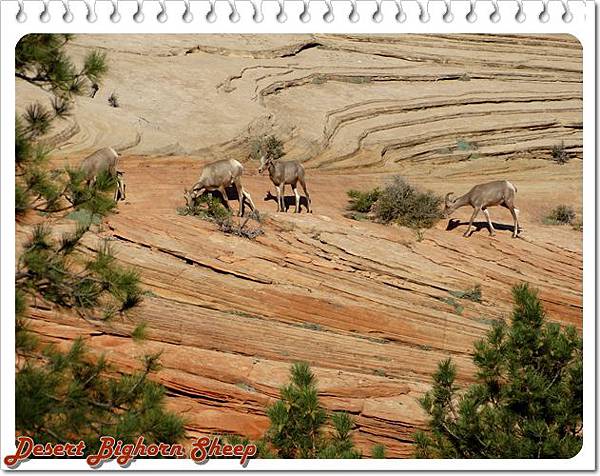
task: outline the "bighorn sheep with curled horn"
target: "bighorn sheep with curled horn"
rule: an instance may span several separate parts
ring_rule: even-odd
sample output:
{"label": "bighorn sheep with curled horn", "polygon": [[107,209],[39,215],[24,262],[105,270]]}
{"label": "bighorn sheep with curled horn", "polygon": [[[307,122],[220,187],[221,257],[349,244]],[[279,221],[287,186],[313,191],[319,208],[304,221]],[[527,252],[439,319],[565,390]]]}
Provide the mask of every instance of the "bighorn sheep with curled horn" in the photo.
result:
{"label": "bighorn sheep with curled horn", "polygon": [[469,226],[463,236],[468,237],[474,220],[481,210],[486,217],[489,228],[490,236],[494,236],[495,232],[487,208],[493,206],[502,206],[508,209],[512,214],[514,221],[514,228],[512,237],[516,238],[521,230],[518,221],[518,216],[519,210],[515,207],[514,202],[515,196],[517,189],[513,184],[505,180],[476,185],[469,192],[453,200],[450,197],[454,192],[447,193],[445,200],[444,216],[448,216],[454,212],[458,208],[468,205],[472,206],[474,210],[469,222]]}
{"label": "bighorn sheep with curled horn", "polygon": [[244,190],[241,182],[241,178],[244,169],[241,163],[234,159],[223,159],[206,165],[203,169],[199,179],[193,186],[191,190],[185,189],[184,196],[188,207],[193,206],[198,198],[207,191],[213,191],[218,190],[222,195],[226,208],[231,209],[226,191],[226,188],[234,185],[237,191],[239,204],[239,216],[243,216],[245,203],[247,200],[252,212],[256,209],[249,193]]}
{"label": "bighorn sheep with curled horn", "polygon": [[107,172],[110,176],[116,180],[117,186],[114,197],[114,201],[125,200],[125,183],[123,179],[123,172],[118,171],[117,168],[119,157],[118,153],[112,147],[106,147],[97,151],[83,159],[80,165],[80,169],[83,173],[88,187],[95,184],[98,175],[103,172]]}
{"label": "bighorn sheep with curled horn", "polygon": [[287,161],[276,160],[270,157],[262,155],[258,171],[262,174],[265,169],[269,170],[269,175],[272,182],[276,187],[277,191],[277,212],[285,211],[284,200],[284,195],[285,185],[290,184],[293,190],[295,197],[295,213],[300,213],[300,195],[297,189],[297,183],[300,182],[307,200],[307,211],[312,214],[310,197],[305,182],[305,169],[297,160]]}

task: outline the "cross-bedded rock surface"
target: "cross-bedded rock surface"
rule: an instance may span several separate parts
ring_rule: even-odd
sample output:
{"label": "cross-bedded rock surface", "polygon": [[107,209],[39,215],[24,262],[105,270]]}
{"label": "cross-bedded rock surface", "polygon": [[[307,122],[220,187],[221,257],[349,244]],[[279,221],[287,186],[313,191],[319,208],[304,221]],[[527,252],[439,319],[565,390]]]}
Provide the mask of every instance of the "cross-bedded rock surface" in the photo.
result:
{"label": "cross-bedded rock surface", "polygon": [[[161,349],[164,368],[156,377],[167,387],[169,405],[184,414],[190,435],[227,432],[259,437],[269,425],[264,408],[277,397],[292,361],[307,360],[318,375],[321,399],[328,409],[350,411],[356,418],[355,442],[368,454],[373,443],[383,443],[392,457],[410,457],[413,431],[425,423],[416,399],[426,391],[438,362],[451,355],[458,366],[461,386],[473,380],[472,348],[494,319],[507,319],[512,308],[510,286],[525,280],[537,287],[551,320],[582,328],[582,234],[568,227],[544,225],[541,219],[558,203],[582,210],[582,81],[580,44],[571,37],[453,35],[441,36],[156,36],[77,36],[69,49],[76,59],[93,47],[106,50],[111,70],[95,98],[79,98],[72,118],[57,123],[47,141],[58,146],[55,163],[75,163],[92,150],[111,144],[122,152],[128,198],[85,243],[94,248],[100,236],[112,240],[118,259],[140,269],[144,286],[152,292],[127,320],[94,325],[52,309],[34,308],[32,326],[45,340],[66,343],[83,333],[93,351],[102,352],[123,371],[136,367],[135,355]],[[395,173],[425,189],[462,194],[476,183],[505,178],[515,182],[524,234],[515,240],[505,228],[492,238],[482,226],[468,240],[461,236],[471,209],[461,209],[454,215],[464,223],[454,229],[444,220],[422,234],[407,229],[345,218],[348,188],[365,189],[384,184]],[[265,234],[253,241],[220,233],[213,224],[175,212],[205,161],[231,156],[245,162],[244,183],[262,213]],[[263,200],[272,184],[248,158],[250,140],[266,132],[284,138],[287,157],[304,161],[314,214],[276,214],[274,200]],[[47,94],[21,81],[17,84],[18,108]],[[551,148],[562,143],[573,160],[561,167],[551,160]],[[129,335],[140,320],[148,321],[147,341],[136,344]],[[491,208],[493,221],[511,224],[507,209]],[[481,285],[481,303],[459,296],[476,285]],[[114,91],[119,96],[120,108],[111,108],[105,99]]]}

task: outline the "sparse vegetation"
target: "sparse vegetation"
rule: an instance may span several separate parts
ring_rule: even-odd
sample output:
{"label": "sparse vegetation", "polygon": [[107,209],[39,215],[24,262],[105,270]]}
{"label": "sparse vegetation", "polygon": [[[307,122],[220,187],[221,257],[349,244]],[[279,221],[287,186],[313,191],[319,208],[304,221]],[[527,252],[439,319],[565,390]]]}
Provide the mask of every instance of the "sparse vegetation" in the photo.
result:
{"label": "sparse vegetation", "polygon": [[478,148],[476,144],[463,139],[458,139],[460,140],[457,140],[456,148],[461,151],[466,151],[475,150]]}
{"label": "sparse vegetation", "polygon": [[401,177],[395,176],[390,184],[382,190],[378,199],[372,206],[372,210],[377,220],[384,223],[396,222],[400,225],[415,229],[430,228],[443,216],[440,207],[443,201],[441,197],[429,191],[421,191],[412,186]]}
{"label": "sparse vegetation", "polygon": [[147,322],[143,321],[136,326],[132,332],[132,337],[135,341],[140,342],[146,339],[147,337]]}
{"label": "sparse vegetation", "polygon": [[551,155],[553,160],[558,164],[563,165],[570,161],[570,157],[563,142],[560,143],[562,144],[553,146],[551,150]]}
{"label": "sparse vegetation", "polygon": [[455,384],[456,368],[451,358],[439,363],[437,372],[433,375],[433,387],[419,402],[429,416],[428,431],[415,433],[415,455],[421,458],[571,458],[580,451],[583,439],[583,380],[582,341],[574,327],[568,326],[563,330],[558,324],[546,322],[546,315],[536,292],[525,283],[513,287],[514,308],[510,323],[495,321],[485,339],[476,343],[473,360],[478,369],[476,374],[477,382],[461,392]]}
{"label": "sparse vegetation", "polygon": [[111,107],[118,108],[120,107],[120,104],[118,96],[115,92],[112,92],[110,96],[108,98],[108,103]]}
{"label": "sparse vegetation", "polygon": [[260,160],[263,155],[267,159],[277,160],[285,155],[283,148],[283,142],[274,135],[269,135],[267,136],[263,136],[254,140],[251,144],[250,151],[250,158],[253,160]]}
{"label": "sparse vegetation", "polygon": [[576,218],[576,212],[572,207],[567,205],[561,204],[556,207],[543,219],[543,223],[549,225],[566,225],[573,224]]}
{"label": "sparse vegetation", "polygon": [[457,298],[470,300],[474,302],[480,303],[482,298],[481,285],[477,284],[473,288],[462,291],[450,291],[450,294]]}
{"label": "sparse vegetation", "polygon": [[347,191],[347,194],[350,199],[349,202],[348,209],[352,211],[356,211],[362,213],[369,213],[371,210],[375,202],[379,199],[381,192],[379,188],[376,188],[369,191],[361,191],[352,189]]}
{"label": "sparse vegetation", "polygon": [[[193,205],[180,208],[177,210],[180,215],[187,215],[196,216],[202,219],[216,223],[220,231],[224,233],[238,236],[249,239],[253,239],[264,234],[264,231],[260,225],[261,221],[260,215],[255,211],[245,217],[240,218],[234,217],[231,211],[225,208],[221,200],[209,194],[205,194],[196,199]],[[257,226],[249,226],[251,221],[259,225]]]}
{"label": "sparse vegetation", "polygon": [[385,457],[385,446],[381,444],[377,444],[373,446],[371,454],[371,458],[376,459],[384,459]]}
{"label": "sparse vegetation", "polygon": [[350,199],[348,207],[352,212],[345,216],[358,220],[370,218],[383,223],[395,223],[417,230],[417,241],[423,240],[423,228],[431,228],[442,216],[440,207],[443,201],[441,197],[429,191],[421,191],[411,185],[401,177],[395,176],[390,184],[383,189],[376,188],[368,191],[349,190],[347,193]]}

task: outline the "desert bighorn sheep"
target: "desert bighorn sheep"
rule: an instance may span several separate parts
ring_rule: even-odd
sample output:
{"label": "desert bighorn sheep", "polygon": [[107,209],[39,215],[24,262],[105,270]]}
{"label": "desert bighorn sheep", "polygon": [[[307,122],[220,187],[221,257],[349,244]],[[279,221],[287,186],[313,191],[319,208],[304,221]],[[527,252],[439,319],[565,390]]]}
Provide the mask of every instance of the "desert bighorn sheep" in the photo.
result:
{"label": "desert bighorn sheep", "polygon": [[493,206],[502,206],[508,209],[513,216],[514,222],[513,238],[516,238],[521,230],[518,221],[518,216],[519,210],[515,208],[514,201],[517,188],[511,183],[505,180],[500,180],[474,186],[471,190],[462,196],[453,200],[449,199],[453,192],[447,194],[445,200],[444,216],[448,216],[454,212],[458,208],[468,205],[472,206],[474,210],[470,220],[469,225],[464,235],[465,237],[469,236],[472,224],[479,211],[483,211],[487,219],[490,235],[494,237],[495,233],[487,208]]}
{"label": "desert bighorn sheep", "polygon": [[119,155],[112,147],[106,147],[97,151],[83,159],[80,165],[80,169],[83,173],[88,186],[95,184],[99,173],[106,172],[117,181],[117,186],[114,197],[114,201],[125,200],[125,183],[123,179],[123,173],[117,170]]}
{"label": "desert bighorn sheep", "polygon": [[286,184],[290,184],[294,192],[296,205],[295,210],[296,214],[300,212],[300,195],[297,189],[297,183],[300,182],[307,200],[307,211],[311,214],[311,202],[305,181],[305,171],[303,166],[297,161],[284,161],[276,160],[262,156],[258,170],[261,175],[266,168],[269,172],[270,178],[277,190],[277,212],[285,211],[284,200],[284,192]]}
{"label": "desert bighorn sheep", "polygon": [[207,164],[202,171],[200,177],[191,190],[184,189],[184,196],[188,207],[193,206],[196,200],[205,192],[217,190],[221,193],[226,207],[230,209],[226,188],[234,185],[237,191],[239,204],[239,216],[243,216],[245,203],[247,200],[252,212],[256,209],[249,193],[244,190],[241,182],[241,178],[244,169],[241,163],[234,159],[224,159]]}

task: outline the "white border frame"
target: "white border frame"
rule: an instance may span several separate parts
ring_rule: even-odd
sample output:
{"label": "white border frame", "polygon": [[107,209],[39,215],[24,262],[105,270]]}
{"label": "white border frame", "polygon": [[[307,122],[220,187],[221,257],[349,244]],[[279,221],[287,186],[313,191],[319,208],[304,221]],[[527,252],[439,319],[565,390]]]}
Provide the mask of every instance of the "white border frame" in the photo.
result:
{"label": "white border frame", "polygon": [[[583,298],[584,372],[584,439],[582,451],[570,460],[308,460],[250,460],[247,470],[595,470],[596,429],[595,386],[595,287],[595,192],[595,3],[583,0],[568,3],[574,16],[570,24],[562,21],[563,3],[557,0],[549,1],[550,20],[544,24],[537,18],[542,9],[542,0],[522,2],[526,20],[519,24],[514,17],[520,1],[499,1],[501,20],[494,24],[489,17],[494,5],[488,0],[479,0],[476,5],[477,21],[470,23],[465,18],[470,8],[469,0],[451,0],[454,21],[447,23],[441,18],[446,10],[446,1],[403,0],[402,5],[407,16],[405,23],[395,21],[397,10],[394,0],[382,1],[383,20],[378,24],[371,19],[377,5],[376,0],[359,0],[356,6],[361,19],[353,24],[347,19],[353,5],[351,1],[333,0],[334,21],[328,23],[322,19],[327,7],[323,0],[312,0],[310,6],[311,21],[303,23],[298,18],[304,7],[302,0],[285,0],[286,23],[275,20],[280,7],[276,0],[262,2],[263,22],[253,22],[253,4],[248,0],[235,0],[240,17],[239,23],[229,21],[230,3],[224,0],[216,1],[217,22],[209,23],[205,16],[209,9],[209,1],[191,1],[192,23],[183,23],[184,2],[169,0],[167,4],[168,21],[161,23],[155,17],[161,10],[159,2],[152,0],[143,1],[145,19],[141,24],[132,20],[139,4],[133,0],[119,0],[120,23],[111,23],[112,3],[107,0],[95,1],[96,22],[90,23],[86,20],[87,4],[94,1],[71,0],[69,5],[75,19],[69,24],[62,19],[64,10],[62,1],[52,0],[49,4],[50,22],[44,23],[38,19],[44,4],[38,0],[24,2],[27,20],[21,24],[14,20],[20,5],[15,1],[1,0],[0,5],[1,68],[0,81],[2,110],[0,135],[1,225],[1,348],[1,457],[14,453],[14,280],[15,258],[14,185],[14,147],[15,81],[13,71],[15,43],[26,33],[199,33],[395,33],[502,33],[506,34],[565,33],[575,36],[583,46],[583,120],[584,268]],[[132,463],[129,470],[242,470],[237,460],[211,460],[201,467],[190,460],[139,460]],[[90,470],[84,460],[54,460],[34,459],[20,465],[16,470]],[[430,19],[426,24],[418,20],[423,7],[429,11]],[[121,468],[113,461],[104,464],[99,470],[112,470]],[[2,460],[2,470],[7,469]]]}

